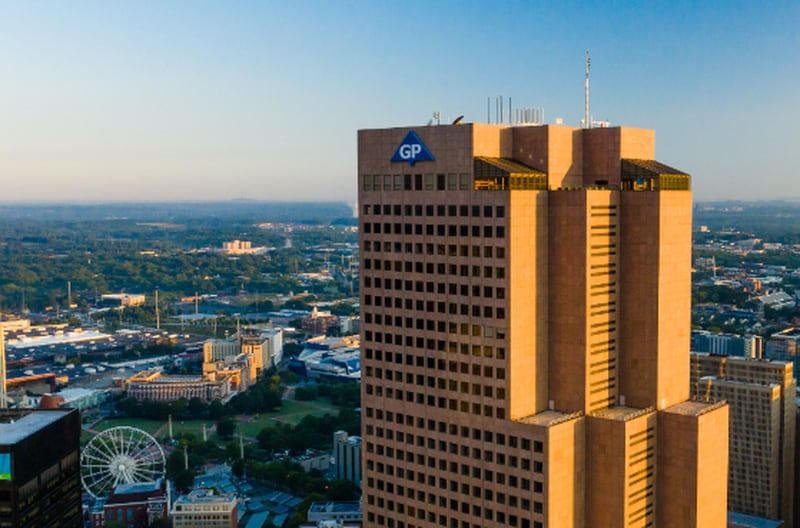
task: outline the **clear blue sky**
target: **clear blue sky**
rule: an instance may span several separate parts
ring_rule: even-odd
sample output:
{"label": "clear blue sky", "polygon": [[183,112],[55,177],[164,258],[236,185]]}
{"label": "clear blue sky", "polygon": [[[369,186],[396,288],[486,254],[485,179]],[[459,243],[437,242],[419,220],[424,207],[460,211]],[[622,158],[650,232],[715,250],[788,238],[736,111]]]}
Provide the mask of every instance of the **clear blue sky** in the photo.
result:
{"label": "clear blue sky", "polygon": [[438,110],[446,121],[463,114],[467,123],[487,121],[487,98],[512,97],[514,106],[543,107],[546,123],[562,116],[566,125],[579,126],[583,113],[584,52],[591,50],[591,115],[613,124],[656,129],[656,158],[692,174],[696,200],[800,198],[800,2],[674,1],[543,2],[301,1],[19,1],[0,2],[0,201],[209,200],[241,198],[264,200],[355,200],[357,129],[424,124]]}

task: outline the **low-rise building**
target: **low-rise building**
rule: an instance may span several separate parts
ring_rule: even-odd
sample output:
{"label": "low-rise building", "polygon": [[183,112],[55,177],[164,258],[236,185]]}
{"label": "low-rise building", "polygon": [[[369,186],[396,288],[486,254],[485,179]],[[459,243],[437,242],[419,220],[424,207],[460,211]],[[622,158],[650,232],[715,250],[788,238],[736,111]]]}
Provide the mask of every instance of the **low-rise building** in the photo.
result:
{"label": "low-rise building", "polygon": [[328,471],[331,465],[331,457],[330,453],[310,449],[301,455],[292,458],[292,460],[297,463],[307,472],[314,469],[324,473],[324,472]]}
{"label": "low-rise building", "polygon": [[708,353],[719,355],[758,358],[762,358],[762,340],[761,336],[753,335],[743,336],[737,335],[712,333],[705,330],[693,330],[691,334],[691,351],[695,352]]}
{"label": "low-rise building", "polygon": [[98,406],[109,398],[111,393],[108,389],[101,390],[78,387],[73,388],[66,388],[58,392],[45,394],[38,398],[31,398],[31,403],[37,407],[42,408],[53,408],[66,407],[79,409],[81,410]]}
{"label": "low-rise building", "polygon": [[115,294],[101,294],[101,300],[103,304],[125,307],[131,307],[140,306],[145,304],[146,299],[144,294],[138,294],[119,293]]}
{"label": "low-rise building", "polygon": [[348,501],[344,502],[318,502],[312,503],[308,510],[307,517],[307,521],[318,523],[322,521],[337,521],[340,523],[360,523],[363,519],[362,510],[360,501]]}
{"label": "low-rise building", "polygon": [[237,506],[238,501],[235,494],[231,493],[222,495],[216,494],[211,489],[197,489],[175,500],[172,506],[171,515],[174,528],[237,528],[238,517]]}
{"label": "low-rise building", "polygon": [[334,315],[327,311],[319,311],[317,307],[314,307],[312,313],[308,316],[301,319],[301,328],[312,335],[323,335],[327,333],[330,328],[340,328],[339,317]]}
{"label": "low-rise building", "polygon": [[119,522],[127,528],[146,528],[158,519],[168,519],[169,507],[169,497],[168,482],[164,478],[151,482],[118,484],[111,493],[102,503],[102,510],[96,507],[92,514],[92,527],[99,528],[110,522]]}
{"label": "low-rise building", "polygon": [[224,400],[233,394],[231,387],[231,380],[228,376],[215,379],[207,379],[202,376],[163,376],[159,370],[145,370],[134,375],[126,381],[128,396],[135,398],[140,401],[147,400],[170,402],[182,398],[189,400],[196,397],[207,403],[216,400]]}
{"label": "low-rise building", "polygon": [[359,381],[361,377],[360,344],[358,336],[334,337],[319,336],[306,341],[304,350],[290,364],[290,369],[300,374],[313,378],[319,377],[353,382]]}
{"label": "low-rise building", "polygon": [[770,336],[766,343],[764,356],[768,359],[771,359],[794,362],[794,373],[800,372],[800,328],[792,326],[785,329]]}

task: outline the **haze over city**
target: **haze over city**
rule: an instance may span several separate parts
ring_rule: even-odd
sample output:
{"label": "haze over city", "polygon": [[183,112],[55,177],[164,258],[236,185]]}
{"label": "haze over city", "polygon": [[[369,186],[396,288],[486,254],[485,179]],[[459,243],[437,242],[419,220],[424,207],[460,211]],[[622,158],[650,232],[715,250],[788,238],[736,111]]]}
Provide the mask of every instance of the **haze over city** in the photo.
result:
{"label": "haze over city", "polygon": [[493,122],[496,97],[512,98],[514,107],[541,107],[546,124],[562,118],[565,125],[578,127],[583,114],[585,50],[591,53],[591,115],[595,120],[657,130],[657,156],[692,174],[695,200],[800,198],[794,170],[800,163],[796,127],[800,120],[798,2],[670,2],[640,3],[421,2],[114,2],[71,2],[0,3],[0,116],[0,177],[7,184],[2,196],[4,202],[183,200],[356,200],[356,129],[425,124],[439,111],[444,124],[463,114],[465,122]]}

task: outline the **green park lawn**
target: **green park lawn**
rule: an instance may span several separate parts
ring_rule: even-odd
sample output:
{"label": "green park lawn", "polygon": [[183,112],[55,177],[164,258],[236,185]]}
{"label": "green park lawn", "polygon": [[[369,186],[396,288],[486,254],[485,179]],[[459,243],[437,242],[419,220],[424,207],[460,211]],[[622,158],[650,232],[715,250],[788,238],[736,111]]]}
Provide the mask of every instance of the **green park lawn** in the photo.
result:
{"label": "green park lawn", "polygon": [[[325,401],[306,401],[284,400],[280,411],[249,416],[239,416],[235,417],[237,424],[237,436],[240,431],[246,438],[255,438],[263,428],[273,426],[279,422],[286,423],[293,426],[299,423],[305,416],[310,415],[320,417],[326,414],[335,414],[339,411],[334,405]],[[160,441],[168,438],[168,428],[167,421],[160,421],[138,418],[122,418],[120,419],[106,419],[94,425],[93,429],[97,431],[103,431],[113,427],[126,426],[138,428],[157,436]],[[173,420],[173,434],[176,436],[183,433],[190,433],[199,439],[202,435],[202,424],[205,423],[210,438],[217,439],[216,434],[210,435],[211,428],[216,425],[215,420]],[[92,432],[82,431],[82,445],[89,441],[92,436]]]}
{"label": "green park lawn", "polygon": [[278,422],[286,423],[293,426],[299,423],[305,416],[310,415],[320,417],[326,414],[338,414],[338,409],[328,402],[322,401],[306,401],[284,400],[280,411],[276,413],[269,413],[245,417],[240,417],[237,421],[237,431],[241,431],[245,437],[255,438],[260,431],[266,427],[273,426]]}

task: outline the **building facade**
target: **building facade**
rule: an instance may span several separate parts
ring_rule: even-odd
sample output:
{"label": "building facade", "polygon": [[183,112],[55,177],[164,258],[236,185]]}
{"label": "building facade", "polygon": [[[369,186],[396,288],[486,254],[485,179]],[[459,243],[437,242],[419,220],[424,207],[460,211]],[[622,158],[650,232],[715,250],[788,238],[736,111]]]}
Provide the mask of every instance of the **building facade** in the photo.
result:
{"label": "building facade", "polygon": [[96,508],[92,515],[92,527],[97,528],[105,527],[108,522],[119,523],[127,528],[147,528],[158,519],[168,520],[169,510],[169,493],[167,481],[163,478],[156,481],[139,483],[118,484],[107,498],[102,501],[102,508]]}
{"label": "building facade", "polygon": [[135,374],[126,381],[127,395],[140,401],[147,400],[169,402],[183,398],[190,400],[196,397],[207,403],[216,400],[224,400],[233,394],[230,378],[226,377],[215,379],[208,379],[202,376],[163,376],[158,370],[146,370]]}
{"label": "building facade", "polygon": [[784,520],[787,526],[794,526],[794,496],[797,477],[795,456],[796,428],[796,381],[793,377],[793,366],[792,362],[760,360],[691,353],[692,397],[704,401],[727,401],[730,407],[728,506],[731,511],[777,520]]}
{"label": "building facade", "polygon": [[174,501],[171,512],[172,518],[172,527],[177,528],[194,528],[198,527],[211,528],[236,528],[238,523],[237,508],[238,501],[234,494],[217,495],[212,490],[202,489],[197,489],[184,496],[180,497]]}
{"label": "building facade", "polygon": [[766,344],[764,358],[785,361],[791,361],[794,365],[794,373],[800,372],[800,328],[794,327],[789,327],[770,336]]}
{"label": "building facade", "polygon": [[242,351],[242,346],[239,337],[234,337],[223,339],[209,339],[204,342],[203,347],[203,362],[212,362],[224,360],[229,357],[234,357],[239,355]]}
{"label": "building facade", "polygon": [[37,527],[46,528],[80,528],[83,524],[81,504],[80,456],[80,437],[81,429],[79,411],[73,409],[65,410],[19,410],[1,409],[0,414],[0,527],[7,528]]}
{"label": "building facade", "polygon": [[691,335],[691,352],[707,353],[718,355],[743,357],[757,359],[762,357],[762,340],[761,336],[755,335],[749,335],[745,336],[726,334],[714,333],[704,330],[692,330]]}
{"label": "building facade", "polygon": [[357,436],[348,436],[347,432],[343,431],[338,431],[334,433],[334,459],[337,479],[344,479],[353,482],[356,486],[361,487],[361,474],[362,456],[361,451],[362,445],[361,438]]}
{"label": "building facade", "polygon": [[475,528],[481,527],[726,526],[727,406],[689,401],[689,361],[691,206],[689,176],[654,160],[654,132],[628,128],[576,129],[560,126],[461,125],[359,131],[358,164],[362,331],[362,386],[364,522],[366,526]]}

